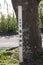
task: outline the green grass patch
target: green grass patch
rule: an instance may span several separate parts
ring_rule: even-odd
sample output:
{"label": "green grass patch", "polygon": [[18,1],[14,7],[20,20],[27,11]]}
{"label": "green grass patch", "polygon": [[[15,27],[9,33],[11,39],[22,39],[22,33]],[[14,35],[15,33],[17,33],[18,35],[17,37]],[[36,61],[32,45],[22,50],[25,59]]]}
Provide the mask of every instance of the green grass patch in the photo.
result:
{"label": "green grass patch", "polygon": [[11,49],[0,50],[0,65],[18,65],[19,64],[18,59],[18,48],[13,49],[15,48],[13,48]]}

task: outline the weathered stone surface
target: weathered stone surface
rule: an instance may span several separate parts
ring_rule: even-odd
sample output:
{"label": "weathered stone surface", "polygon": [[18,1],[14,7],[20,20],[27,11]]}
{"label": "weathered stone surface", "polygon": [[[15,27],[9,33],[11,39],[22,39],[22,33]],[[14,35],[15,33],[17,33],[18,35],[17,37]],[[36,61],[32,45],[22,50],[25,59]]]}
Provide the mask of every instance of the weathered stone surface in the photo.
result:
{"label": "weathered stone surface", "polygon": [[[40,53],[42,48],[41,41],[41,37],[39,27],[39,22],[38,9],[38,5],[39,1],[37,0],[12,0],[13,6],[15,10],[17,17],[18,20],[18,5],[22,5],[23,10],[22,11],[23,15],[22,13],[23,17],[22,16],[23,20],[23,25],[22,23],[23,27],[23,44],[24,48],[23,51],[23,55],[24,63],[25,61],[27,65],[36,65],[32,63],[33,64],[28,64],[32,62],[34,61],[34,55]],[[30,62],[30,61],[31,61],[31,62]]]}

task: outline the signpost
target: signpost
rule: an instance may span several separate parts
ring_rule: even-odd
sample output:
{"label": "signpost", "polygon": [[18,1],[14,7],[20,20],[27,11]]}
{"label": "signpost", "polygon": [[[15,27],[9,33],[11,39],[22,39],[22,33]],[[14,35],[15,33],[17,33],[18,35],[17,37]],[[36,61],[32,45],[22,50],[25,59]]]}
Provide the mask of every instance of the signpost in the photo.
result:
{"label": "signpost", "polygon": [[23,45],[22,34],[22,6],[18,6],[18,23],[19,35],[19,62],[23,62]]}

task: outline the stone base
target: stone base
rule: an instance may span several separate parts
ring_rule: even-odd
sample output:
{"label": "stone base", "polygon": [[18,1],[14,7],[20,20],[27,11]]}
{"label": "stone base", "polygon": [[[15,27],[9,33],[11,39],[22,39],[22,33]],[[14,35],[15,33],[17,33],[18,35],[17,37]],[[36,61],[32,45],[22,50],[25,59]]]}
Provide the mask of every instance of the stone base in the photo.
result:
{"label": "stone base", "polygon": [[24,62],[18,64],[22,65],[37,65],[33,62],[30,62],[30,61],[26,63]]}
{"label": "stone base", "polygon": [[18,64],[20,65],[27,65],[23,62],[22,62],[20,63]]}

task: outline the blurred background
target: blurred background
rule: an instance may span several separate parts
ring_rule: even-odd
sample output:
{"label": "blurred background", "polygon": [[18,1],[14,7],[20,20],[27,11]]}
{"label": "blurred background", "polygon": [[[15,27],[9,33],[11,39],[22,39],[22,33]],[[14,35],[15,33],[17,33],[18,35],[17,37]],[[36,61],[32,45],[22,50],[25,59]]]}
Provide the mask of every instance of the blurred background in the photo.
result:
{"label": "blurred background", "polygon": [[16,34],[18,30],[17,19],[16,21],[16,16],[11,3],[11,0],[0,0],[0,35],[12,34]]}

